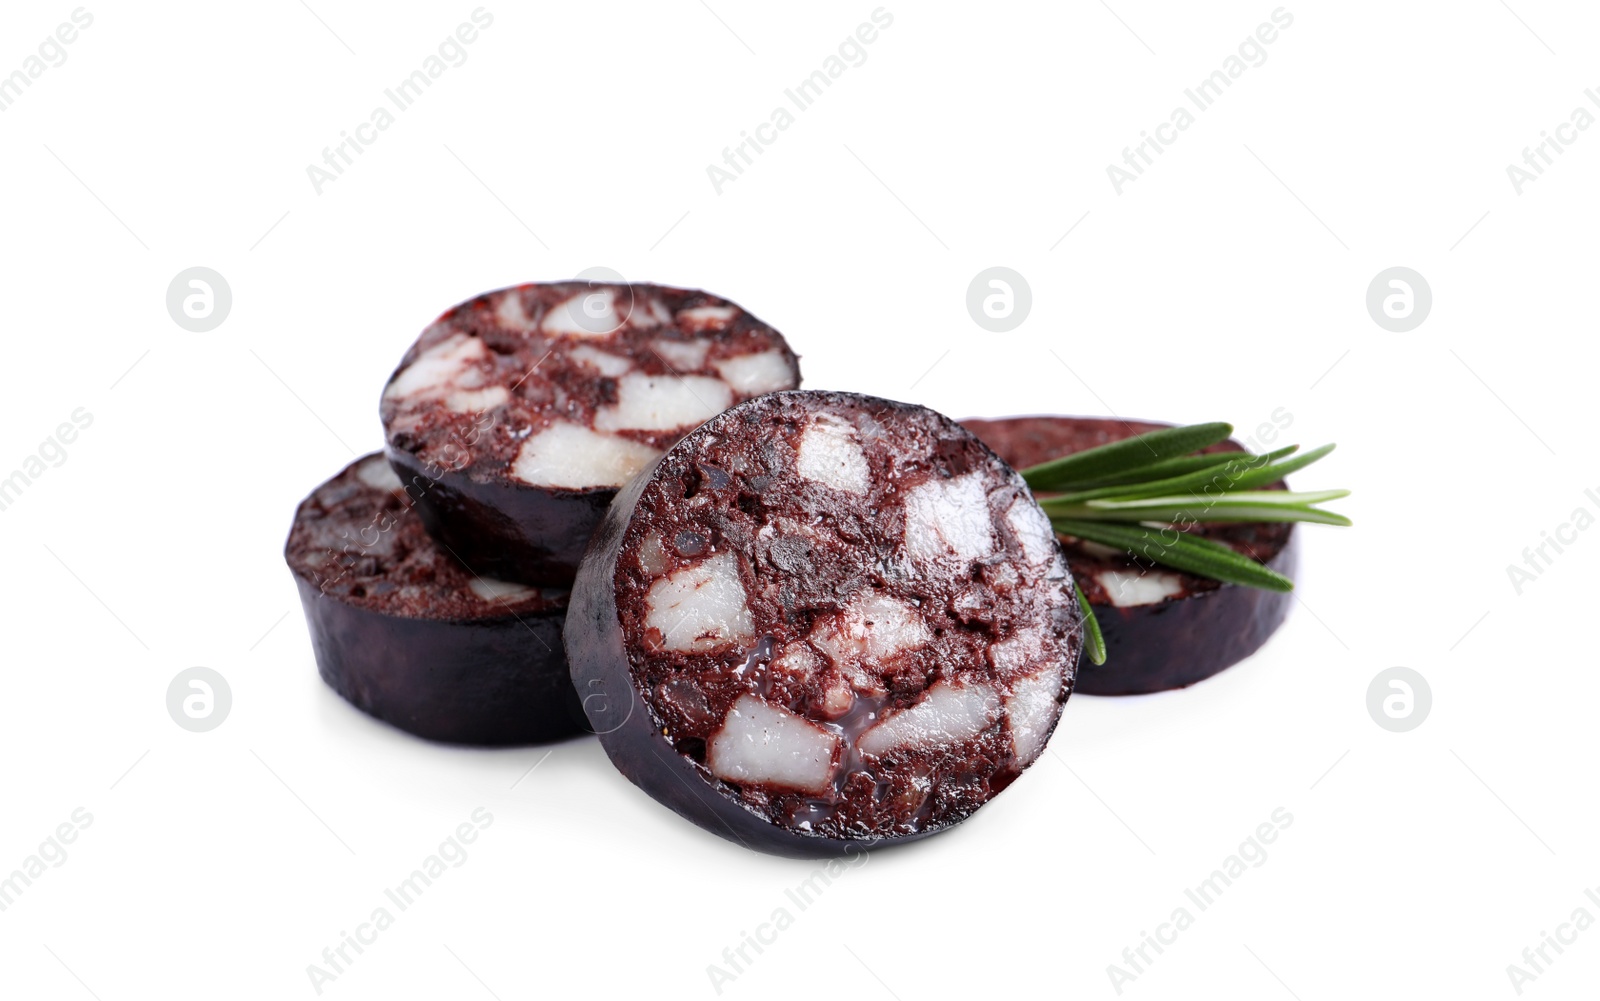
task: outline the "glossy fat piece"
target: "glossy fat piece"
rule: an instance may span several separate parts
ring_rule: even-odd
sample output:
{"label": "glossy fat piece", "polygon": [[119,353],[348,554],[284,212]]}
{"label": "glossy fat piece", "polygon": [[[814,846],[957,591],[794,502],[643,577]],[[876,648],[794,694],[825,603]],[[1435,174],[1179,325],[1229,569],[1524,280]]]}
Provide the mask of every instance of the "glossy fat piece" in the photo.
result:
{"label": "glossy fat piece", "polygon": [[714,833],[755,849],[796,856],[823,856],[921,838],[964,820],[1012,782],[1041,753],[1071,690],[1083,629],[1063,557],[1047,521],[1017,474],[959,425],[926,408],[846,393],[785,391],[737,406],[688,435],[617,496],[590,545],[574,588],[566,636],[574,680],[591,723],[616,767],[654,798]]}
{"label": "glossy fat piece", "polygon": [[423,332],[385,387],[380,410],[392,465],[415,497],[424,525],[448,550],[478,572],[533,584],[568,586],[590,535],[617,489],[686,432],[735,402],[799,385],[798,360],[779,333],[735,304],[700,291],[641,284],[622,285],[569,282],[525,285],[485,294],[449,310]]}
{"label": "glossy fat piece", "polygon": [[[1107,663],[1097,666],[1085,660],[1079,667],[1078,692],[1096,695],[1142,694],[1184,687],[1208,678],[1257,651],[1283,622],[1293,601],[1291,594],[1229,584],[1137,561],[1127,553],[1065,537],[1062,545],[1073,573],[1088,598],[1105,635]],[[961,422],[1019,470],[1055,458],[1172,425],[1110,418],[1034,416]],[[1292,578],[1299,560],[1293,523],[1200,525],[1196,534],[1221,542]],[[1238,442],[1228,441],[1209,448],[1209,452],[1242,450]],[[1267,489],[1283,489],[1282,482]]]}

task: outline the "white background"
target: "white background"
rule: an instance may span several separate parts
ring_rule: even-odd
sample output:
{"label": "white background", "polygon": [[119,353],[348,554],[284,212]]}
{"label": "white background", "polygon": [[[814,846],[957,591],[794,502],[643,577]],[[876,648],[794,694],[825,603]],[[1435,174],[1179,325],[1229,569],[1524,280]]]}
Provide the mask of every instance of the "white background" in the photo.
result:
{"label": "white background", "polygon": [[[716,194],[705,170],[871,16],[872,0],[777,6],[730,0],[489,6],[493,27],[319,196],[305,173],[471,14],[474,3],[94,3],[94,24],[0,118],[6,196],[0,206],[6,338],[0,476],[21,464],[79,406],[94,423],[0,518],[5,584],[0,874],[19,864],[78,806],[94,816],[67,854],[0,915],[0,995],[62,999],[316,997],[306,971],[479,806],[495,820],[451,871],[322,992],[333,998],[715,997],[706,968],[784,905],[796,919],[722,994],[747,998],[1117,997],[1107,971],[1280,806],[1293,825],[1122,994],[1142,998],[1516,997],[1505,968],[1600,888],[1593,587],[1600,531],[1588,531],[1518,596],[1505,570],[1600,491],[1593,436],[1596,127],[1518,195],[1505,170],[1600,87],[1596,12],[1581,3],[1292,4],[1293,26],[1119,196],[1105,171],[1270,17],[1272,3],[888,5],[894,24],[739,179]],[[1354,529],[1307,528],[1300,600],[1284,629],[1253,659],[1187,691],[1127,699],[1073,697],[1045,758],[961,829],[869,858],[800,914],[784,896],[813,866],[748,853],[681,821],[616,775],[593,739],[489,753],[427,745],[356,713],[319,682],[281,547],[296,500],[380,438],[379,388],[420,327],[456,300],[517,281],[566,278],[591,265],[730,296],[785,332],[803,356],[807,384],[921,402],[956,416],[1059,412],[1257,425],[1285,407],[1292,441],[1341,447],[1297,482],[1349,488]],[[233,714],[209,734],[180,730],[163,704],[173,675],[201,664],[232,683]],[[1033,313],[1010,334],[980,330],[963,305],[973,275],[1000,264],[1028,278]],[[1380,730],[1364,706],[1373,675],[1401,664],[1432,683],[1433,714],[1409,734]],[[233,313],[209,334],[180,330],[163,305],[173,275],[199,264],[232,284]],[[1426,276],[1435,306],[1417,330],[1391,334],[1367,315],[1367,283],[1396,264]],[[17,68],[73,9],[67,3],[8,3],[0,14],[0,74]],[[1600,977],[1600,930],[1589,929],[1524,992],[1546,998],[1589,996]]]}

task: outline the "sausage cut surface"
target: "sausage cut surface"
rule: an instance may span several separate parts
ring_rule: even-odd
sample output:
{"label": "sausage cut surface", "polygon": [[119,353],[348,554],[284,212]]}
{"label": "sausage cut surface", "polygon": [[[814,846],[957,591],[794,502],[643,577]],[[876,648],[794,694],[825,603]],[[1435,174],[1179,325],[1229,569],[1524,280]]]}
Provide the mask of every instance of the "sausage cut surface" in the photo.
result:
{"label": "sausage cut surface", "polygon": [[[1077,691],[1099,695],[1139,694],[1183,687],[1211,676],[1255,652],[1283,622],[1293,599],[1290,594],[1228,584],[1137,559],[1128,552],[1064,536],[1061,542],[1073,575],[1091,603],[1104,634],[1108,654],[1105,665],[1081,664]],[[1164,423],[1104,418],[1039,416],[961,422],[1018,469],[1169,426]],[[1298,562],[1293,523],[1199,524],[1192,533],[1219,542],[1292,578]],[[1242,451],[1240,444],[1229,440],[1207,448],[1205,452]]]}
{"label": "sausage cut surface", "polygon": [[619,770],[659,800],[708,829],[753,848],[793,855],[823,855],[926,836],[970,816],[1040,755],[1071,690],[1083,629],[1066,566],[1049,524],[1018,475],[959,425],[928,409],[849,393],[781,392],[737,406],[688,435],[618,496],[596,536],[574,587],[567,639],[574,681],[593,727]]}
{"label": "sausage cut surface", "polygon": [[382,454],[362,457],[320,487],[298,507],[284,555],[295,576],[322,678],[359,709],[419,736],[449,742],[494,745],[547,741],[582,730],[582,717],[573,694],[560,635],[570,593],[566,589],[532,587],[481,576],[460,565],[428,536],[409,497]]}
{"label": "sausage cut surface", "polygon": [[452,552],[476,570],[530,583],[569,585],[590,533],[617,489],[691,428],[735,403],[799,384],[798,360],[778,332],[732,303],[704,292],[644,284],[618,285],[566,282],[524,285],[485,294],[452,308],[426,329],[406,355],[384,391],[380,410],[391,460],[404,482],[428,487],[415,493],[426,525]]}

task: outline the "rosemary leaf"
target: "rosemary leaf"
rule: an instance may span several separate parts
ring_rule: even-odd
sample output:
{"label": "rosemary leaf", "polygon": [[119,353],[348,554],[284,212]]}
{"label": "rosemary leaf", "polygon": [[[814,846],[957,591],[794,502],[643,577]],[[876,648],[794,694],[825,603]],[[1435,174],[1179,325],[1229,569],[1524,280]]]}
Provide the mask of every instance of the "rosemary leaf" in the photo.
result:
{"label": "rosemary leaf", "polygon": [[1086,631],[1084,646],[1084,651],[1091,663],[1097,666],[1106,663],[1106,647],[1102,631],[1091,607],[1085,595],[1074,580],[1074,589],[1078,604],[1083,614]]}
{"label": "rosemary leaf", "polygon": [[1054,518],[1122,522],[1208,523],[1261,522],[1309,522],[1345,526],[1351,525],[1349,518],[1311,506],[1318,503],[1347,496],[1349,491],[1331,490],[1314,492],[1269,491],[1243,491],[1208,500],[1179,497],[1090,500],[1078,505],[1048,507],[1047,512]]}
{"label": "rosemary leaf", "polygon": [[1182,571],[1208,577],[1225,582],[1277,591],[1290,591],[1294,587],[1291,580],[1250,558],[1207,540],[1203,544],[1194,537],[1176,532],[1169,532],[1174,538],[1165,538],[1155,530],[1141,525],[1122,525],[1053,517],[1052,522],[1059,532],[1104,545],[1126,549],[1136,556]]}
{"label": "rosemary leaf", "polygon": [[1288,474],[1311,464],[1330,452],[1334,446],[1328,445],[1285,461],[1273,461],[1281,456],[1293,452],[1293,448],[1257,456],[1236,452],[1223,469],[1213,465],[1179,476],[1103,487],[1052,496],[1041,502],[1049,511],[1051,504],[1058,508],[1095,499],[1112,499],[1127,500],[1154,497],[1172,497],[1186,494],[1203,503],[1208,498],[1278,482]]}
{"label": "rosemary leaf", "polygon": [[1290,474],[1314,463],[1334,450],[1335,445],[1331,443],[1279,462],[1271,463],[1243,470],[1220,490],[1225,493],[1252,489],[1278,482]]}
{"label": "rosemary leaf", "polygon": [[1163,429],[1082,451],[1023,470],[1022,475],[1032,489],[1039,490],[1062,490],[1092,479],[1146,467],[1162,460],[1187,454],[1224,440],[1232,433],[1231,425],[1219,422]]}
{"label": "rosemary leaf", "polygon": [[[1085,490],[1093,488],[1141,483],[1152,480],[1174,477],[1236,461],[1250,454],[1243,452],[1217,452],[1211,453],[1184,455],[1158,461],[1129,472],[1081,481],[1073,485],[1079,489]],[[1290,454],[1295,448],[1291,446],[1288,450],[1279,450],[1284,455]],[[1282,457],[1277,453],[1273,453],[1273,457]]]}

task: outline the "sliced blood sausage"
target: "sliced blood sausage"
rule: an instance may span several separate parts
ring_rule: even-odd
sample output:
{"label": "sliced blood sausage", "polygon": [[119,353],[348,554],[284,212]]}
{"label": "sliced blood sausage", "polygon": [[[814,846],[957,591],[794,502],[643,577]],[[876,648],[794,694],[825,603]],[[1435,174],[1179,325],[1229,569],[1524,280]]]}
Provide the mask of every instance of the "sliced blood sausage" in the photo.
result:
{"label": "sliced blood sausage", "polygon": [[480,572],[532,584],[569,585],[588,539],[617,488],[693,427],[738,401],[799,385],[798,359],[778,332],[732,303],[704,292],[641,284],[615,285],[570,282],[526,285],[485,294],[449,310],[425,330],[405,356],[384,390],[381,407],[390,461],[418,499],[418,511],[429,531],[457,557]]}
{"label": "sliced blood sausage", "polygon": [[961,426],[926,408],[847,393],[792,391],[737,405],[688,435],[617,496],[594,538],[575,583],[566,637],[574,681],[592,725],[617,768],[656,799],[708,830],[756,849],[797,856],[823,856],[919,838],[959,823],[1011,783],[1042,752],[1072,687],[1083,627],[1065,562],[1047,519],[1018,475]]}
{"label": "sliced blood sausage", "polygon": [[[1283,622],[1292,601],[1290,594],[1228,584],[1139,560],[1127,552],[1064,536],[1061,541],[1073,574],[1091,604],[1106,639],[1107,659],[1104,665],[1080,664],[1077,691],[1098,695],[1140,694],[1184,687],[1209,677],[1254,653]],[[1172,425],[1154,422],[1099,418],[1041,416],[962,422],[1016,468],[1025,468],[1054,458]],[[1292,522],[1199,525],[1193,533],[1221,542],[1291,578],[1298,563]],[[1237,442],[1229,441],[1207,448],[1208,452],[1242,450]]]}
{"label": "sliced blood sausage", "polygon": [[540,589],[479,576],[458,564],[428,536],[407,494],[382,454],[364,456],[315,490],[298,508],[284,554],[295,576],[321,676],[335,691],[363,711],[423,738],[464,744],[501,745],[548,741],[582,730],[584,721],[572,690],[561,635],[569,594],[565,589]]}

